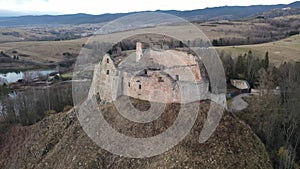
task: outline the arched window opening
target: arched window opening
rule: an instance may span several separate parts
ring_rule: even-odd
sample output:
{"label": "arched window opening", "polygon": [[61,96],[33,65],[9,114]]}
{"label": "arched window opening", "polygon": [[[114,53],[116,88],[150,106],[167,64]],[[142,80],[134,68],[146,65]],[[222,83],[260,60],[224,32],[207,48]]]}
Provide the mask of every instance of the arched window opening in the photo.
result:
{"label": "arched window opening", "polygon": [[161,78],[163,77],[158,77],[158,82],[163,82],[165,81]]}

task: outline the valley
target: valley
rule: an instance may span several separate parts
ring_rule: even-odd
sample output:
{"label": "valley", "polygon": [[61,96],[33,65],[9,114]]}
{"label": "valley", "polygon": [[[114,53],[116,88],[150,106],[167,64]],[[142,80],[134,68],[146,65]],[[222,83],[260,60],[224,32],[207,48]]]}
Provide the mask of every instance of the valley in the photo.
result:
{"label": "valley", "polygon": [[[179,22],[162,23],[157,19],[158,24],[134,23],[115,26],[113,30],[98,31],[113,20],[133,14],[154,14],[148,11],[142,12],[118,13],[95,15],[85,14],[14,16],[0,17],[0,169],[17,168],[137,168],[226,168],[281,168],[297,169],[300,165],[299,89],[300,55],[300,1],[284,5],[226,6],[185,11],[169,10],[159,10],[155,11],[180,17],[191,22],[192,26]],[[196,122],[182,142],[166,152],[150,158],[129,158],[115,154],[103,149],[93,141],[80,120],[79,107],[84,104],[94,104],[84,111],[88,122],[91,118],[90,114],[94,105],[104,118],[117,131],[126,136],[145,139],[163,133],[175,123],[181,109],[187,114],[191,112],[183,107],[199,106]],[[167,86],[155,100],[160,100],[176,90],[180,91],[178,85],[180,81],[186,85],[187,71],[183,71],[186,65],[199,67],[200,71],[199,81],[203,79],[208,82],[207,89],[210,94],[224,94],[224,104],[229,108],[224,111],[215,132],[205,143],[200,144],[198,138],[206,120],[211,114],[207,113],[215,102],[205,97],[191,103],[179,103],[170,98],[163,112],[159,118],[149,123],[138,123],[124,117],[114,102],[109,99],[114,93],[107,94],[114,81],[122,81],[116,91],[119,96],[115,100],[125,104],[124,95],[118,93],[119,88],[126,90],[132,107],[122,107],[122,111],[131,112],[133,107],[144,113],[154,105],[161,104],[147,100],[153,90]],[[163,57],[168,54],[172,56],[175,51],[185,57],[195,55],[194,46],[207,53],[216,51],[224,70],[225,77],[224,81],[226,92],[212,91],[212,83],[206,67],[196,57],[189,60],[179,59],[187,65],[175,64],[176,60]],[[146,56],[148,51],[156,56],[139,63],[140,58]],[[247,85],[234,85],[233,80],[238,80]],[[106,62],[101,70],[96,65],[100,62]],[[186,89],[187,93],[195,95],[195,90]],[[165,69],[167,64],[170,72],[157,72]],[[151,86],[146,83],[151,76]],[[198,32],[193,31],[191,27],[198,28]],[[116,72],[116,65],[120,66]],[[95,84],[96,89],[90,87]],[[98,79],[92,77],[99,75]]]}

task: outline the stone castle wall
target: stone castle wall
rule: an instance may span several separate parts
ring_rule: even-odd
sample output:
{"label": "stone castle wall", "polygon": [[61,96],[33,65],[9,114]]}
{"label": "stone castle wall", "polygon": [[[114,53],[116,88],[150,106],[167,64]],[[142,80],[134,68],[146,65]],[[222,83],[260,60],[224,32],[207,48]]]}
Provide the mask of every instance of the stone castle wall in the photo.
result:
{"label": "stone castle wall", "polygon": [[117,93],[121,91],[118,91],[119,87],[117,85],[119,84],[120,78],[117,70],[112,59],[107,55],[106,54],[103,58],[101,65],[101,67],[99,67],[100,71],[100,73],[96,75],[97,79],[97,88],[99,92],[101,98],[105,98],[105,99],[110,101],[114,99],[117,97]]}
{"label": "stone castle wall", "polygon": [[[94,77],[92,84],[92,92],[100,95],[101,99],[108,101],[116,100],[119,96],[124,95],[129,96],[143,100],[147,100],[152,102],[169,103],[175,102],[182,103],[187,103],[207,98],[208,88],[208,83],[202,80],[198,64],[195,59],[187,55],[183,62],[182,58],[178,58],[172,59],[172,62],[158,62],[161,64],[165,64],[169,67],[162,72],[153,70],[147,70],[148,73],[136,75],[133,73],[124,72],[118,69],[109,55],[105,55],[101,63],[95,67]],[[158,59],[158,55],[156,54],[152,58],[153,60]]]}
{"label": "stone castle wall", "polygon": [[176,83],[172,82],[170,78],[166,75],[161,74],[158,72],[148,72],[148,75],[140,76],[132,76],[131,74],[125,73],[124,73],[123,90],[123,94],[129,96],[143,100],[149,100],[147,101],[166,103],[172,102],[176,102],[176,100],[178,100],[177,92],[178,94],[178,86],[176,86]]}
{"label": "stone castle wall", "polygon": [[173,79],[181,81],[198,82],[202,81],[201,80],[201,74],[198,65],[194,64],[196,65],[192,65],[189,67],[185,66],[185,67],[178,66],[166,69],[165,72],[169,74]]}

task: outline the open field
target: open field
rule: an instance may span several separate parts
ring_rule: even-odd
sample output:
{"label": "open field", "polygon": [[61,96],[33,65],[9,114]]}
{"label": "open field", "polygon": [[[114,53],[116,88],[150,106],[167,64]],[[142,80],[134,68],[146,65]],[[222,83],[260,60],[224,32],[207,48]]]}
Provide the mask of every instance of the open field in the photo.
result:
{"label": "open field", "polygon": [[283,20],[296,19],[300,19],[300,15],[290,15],[288,16],[283,16],[273,18],[276,20]]}
{"label": "open field", "polygon": [[[0,43],[9,42],[34,41],[37,40],[49,39],[54,38],[58,34],[62,32],[67,32],[72,34],[89,33],[87,32],[93,33],[95,30],[100,28],[104,23],[99,24],[84,24],[76,26],[65,25],[61,25],[56,27],[26,27],[10,28],[12,27],[6,28],[0,28]],[[245,21],[246,22],[222,21],[210,21],[212,22],[197,23],[193,23],[201,30],[211,39],[217,39],[221,37],[244,37],[241,34],[242,31],[249,30],[251,25],[254,26],[258,26],[262,23],[253,23]],[[180,29],[185,27],[177,26],[172,26],[171,32],[173,28],[175,29]],[[160,28],[166,28],[164,27],[157,27]]]}
{"label": "open field", "polygon": [[300,35],[296,35],[291,37],[281,40],[269,43],[253,45],[234,46],[222,47],[216,47],[217,51],[221,52],[222,51],[226,52],[227,53],[231,53],[233,57],[237,57],[238,55],[243,54],[251,50],[254,55],[260,57],[264,57],[267,50],[269,54],[270,61],[276,65],[278,65],[284,62],[285,61],[300,61]]}
{"label": "open field", "polygon": [[59,41],[52,41],[30,42],[16,42],[6,43],[0,44],[0,50],[10,55],[14,55],[13,53],[17,52],[16,55],[17,55],[22,59],[34,61],[47,63],[48,62],[58,62],[64,60],[63,52],[76,53],[77,53],[81,50],[82,43],[85,43],[85,39],[79,39],[81,40]]}
{"label": "open field", "polygon": [[[65,60],[63,53],[68,52],[75,55],[79,54],[83,44],[88,43],[89,38],[81,38],[81,39],[58,41],[36,41],[0,43],[0,51],[3,51],[11,56],[18,55],[21,59],[38,62],[49,63],[59,62]],[[269,43],[253,45],[219,47],[215,48],[219,51],[223,50],[230,53],[234,56],[237,56],[246,52],[252,50],[255,55],[263,57],[266,51],[269,51],[270,60],[276,64],[280,64],[284,61],[295,61],[299,60],[300,52],[300,36],[294,36],[286,39]],[[199,23],[195,23],[196,27],[200,29],[203,33],[203,36],[207,36],[210,41],[217,39],[226,37],[245,38],[245,32],[250,31],[252,27],[263,26],[267,26],[267,24],[258,22],[252,23],[248,21],[209,21],[211,22]],[[147,28],[115,33],[107,35],[97,35],[97,38],[91,38],[91,41],[97,40],[98,38],[102,41],[119,41],[132,35],[141,34],[145,32],[151,33],[154,32],[160,32],[161,34],[172,35],[178,35],[176,38],[183,40],[193,40],[201,34],[201,32],[197,32],[191,31],[191,26],[181,25],[174,26],[160,26],[152,28]],[[159,36],[155,38],[163,38],[163,36]],[[1,31],[5,33],[5,30]]]}
{"label": "open field", "polygon": [[27,28],[1,28],[0,31],[0,43],[7,42],[18,42],[32,40],[39,40],[45,38],[49,38],[54,37],[54,35],[46,31],[44,31],[48,28],[44,28],[43,30],[32,27],[33,28],[29,28],[25,27]]}
{"label": "open field", "polygon": [[[16,42],[9,42],[0,44],[0,50],[12,56],[16,54],[16,51],[20,58],[33,61],[44,62],[58,62],[64,60],[63,52],[67,52],[77,54],[81,51],[82,45],[88,42],[88,38],[81,38],[81,39],[61,41],[38,41]],[[153,28],[148,28],[123,32],[120,32],[107,35],[98,35],[97,38],[91,38],[92,42],[94,40],[101,39],[101,41],[119,41],[123,39],[128,37],[133,34],[141,34],[144,32],[160,32],[166,34],[166,35],[171,34],[176,34],[180,37],[176,37],[185,40],[193,40],[202,32],[194,32],[187,29],[192,27],[183,25],[177,26],[161,26]],[[196,23],[196,26],[202,30],[204,34],[210,39],[217,38],[223,35],[219,26],[202,26]],[[230,33],[225,36],[231,36],[240,37],[238,33]],[[189,34],[185,34],[188,30]],[[164,37],[160,36],[161,40]]]}

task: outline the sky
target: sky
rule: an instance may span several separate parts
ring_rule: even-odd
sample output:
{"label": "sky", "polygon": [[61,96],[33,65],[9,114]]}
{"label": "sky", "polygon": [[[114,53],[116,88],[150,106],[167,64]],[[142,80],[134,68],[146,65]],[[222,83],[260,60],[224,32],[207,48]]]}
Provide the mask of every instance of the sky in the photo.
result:
{"label": "sky", "polygon": [[15,13],[15,15],[20,14],[31,14],[35,15],[46,14],[68,14],[83,13],[92,14],[115,13],[122,13],[138,11],[155,10],[183,10],[202,9],[207,7],[228,6],[238,5],[239,6],[257,5],[264,4],[262,5],[273,4],[288,4],[293,2],[297,0],[229,0],[225,1],[215,0],[0,0],[0,11],[9,14]]}

